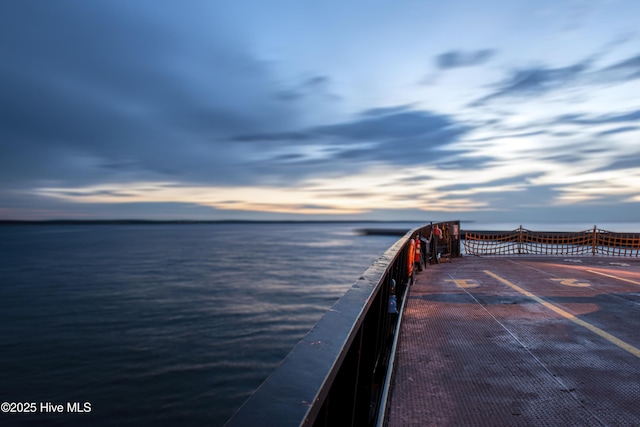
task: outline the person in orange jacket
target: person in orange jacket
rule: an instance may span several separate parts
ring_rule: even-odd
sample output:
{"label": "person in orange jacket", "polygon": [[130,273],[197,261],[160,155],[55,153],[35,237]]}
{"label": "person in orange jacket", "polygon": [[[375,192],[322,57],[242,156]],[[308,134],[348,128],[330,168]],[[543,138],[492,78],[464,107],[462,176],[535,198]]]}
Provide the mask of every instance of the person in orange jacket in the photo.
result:
{"label": "person in orange jacket", "polygon": [[423,270],[422,265],[422,247],[421,249],[422,244],[421,242],[420,235],[415,236],[415,264],[417,264],[418,270],[418,271],[422,271]]}

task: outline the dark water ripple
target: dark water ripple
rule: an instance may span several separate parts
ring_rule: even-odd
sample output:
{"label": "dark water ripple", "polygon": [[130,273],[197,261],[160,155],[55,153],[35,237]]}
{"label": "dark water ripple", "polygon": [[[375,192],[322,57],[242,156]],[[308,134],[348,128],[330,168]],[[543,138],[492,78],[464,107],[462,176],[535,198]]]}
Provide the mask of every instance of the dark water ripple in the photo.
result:
{"label": "dark water ripple", "polygon": [[357,236],[354,224],[193,224],[183,225],[2,226],[0,230],[0,400],[12,402],[91,402],[92,410],[89,414],[1,414],[1,425],[74,425],[125,426],[221,425],[370,264],[397,239],[389,236]]}

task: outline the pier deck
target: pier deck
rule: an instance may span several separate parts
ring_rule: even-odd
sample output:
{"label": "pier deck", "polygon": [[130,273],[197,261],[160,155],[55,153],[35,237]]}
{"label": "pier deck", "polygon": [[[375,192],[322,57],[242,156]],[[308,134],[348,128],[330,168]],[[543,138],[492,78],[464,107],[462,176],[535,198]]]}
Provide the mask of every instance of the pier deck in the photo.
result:
{"label": "pier deck", "polygon": [[419,274],[410,290],[404,313],[396,357],[394,378],[387,414],[387,426],[640,426],[640,259],[593,257],[538,257],[466,257],[430,266]]}

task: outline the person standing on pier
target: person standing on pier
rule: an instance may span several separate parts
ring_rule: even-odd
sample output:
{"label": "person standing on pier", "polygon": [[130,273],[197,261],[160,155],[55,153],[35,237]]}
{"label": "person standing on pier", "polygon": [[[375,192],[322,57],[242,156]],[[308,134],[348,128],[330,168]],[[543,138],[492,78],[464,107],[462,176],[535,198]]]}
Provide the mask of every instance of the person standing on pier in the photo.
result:
{"label": "person standing on pier", "polygon": [[441,230],[437,225],[432,227],[432,240],[431,238],[432,246],[432,251],[431,251],[434,262],[438,263],[439,262],[438,255],[438,248],[440,241],[441,238],[443,234],[442,230]]}

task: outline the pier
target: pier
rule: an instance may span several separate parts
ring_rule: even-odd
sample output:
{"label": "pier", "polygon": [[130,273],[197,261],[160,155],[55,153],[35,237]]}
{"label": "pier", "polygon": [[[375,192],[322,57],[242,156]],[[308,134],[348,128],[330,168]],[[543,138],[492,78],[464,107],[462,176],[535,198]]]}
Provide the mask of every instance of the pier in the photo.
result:
{"label": "pier", "polygon": [[401,326],[386,422],[389,427],[404,426],[532,426],[555,425],[598,426],[640,426],[640,260],[603,257],[464,257],[429,267],[418,275],[408,295]]}
{"label": "pier", "polygon": [[[578,233],[541,233],[520,229],[513,232],[464,234],[458,221],[430,224],[407,232],[361,276],[226,424],[232,426],[519,426],[558,425],[595,426],[640,426],[640,238],[634,234],[611,233],[596,229]],[[413,253],[417,241],[420,255]]]}

